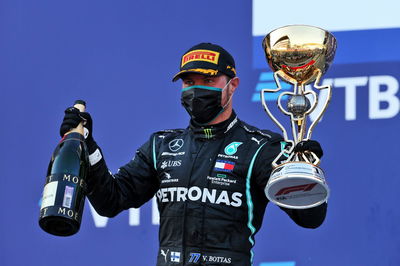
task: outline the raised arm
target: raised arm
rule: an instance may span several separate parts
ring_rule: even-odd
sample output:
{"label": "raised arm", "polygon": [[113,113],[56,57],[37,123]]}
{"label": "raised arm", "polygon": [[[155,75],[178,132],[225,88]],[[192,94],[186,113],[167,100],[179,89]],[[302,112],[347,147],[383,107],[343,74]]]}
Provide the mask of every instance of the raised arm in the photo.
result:
{"label": "raised arm", "polygon": [[125,165],[120,168],[117,173],[113,175],[108,168],[101,150],[94,140],[92,133],[92,119],[89,113],[81,112],[75,108],[68,108],[65,112],[65,116],[60,129],[61,136],[66,131],[83,121],[86,129],[85,142],[88,148],[90,165],[89,173],[86,181],[87,185],[87,195],[93,206],[100,215],[111,217],[116,215],[123,210],[140,206],[152,198],[156,192],[159,186],[159,182],[156,171],[152,162],[150,141],[147,142],[137,150],[134,158]]}

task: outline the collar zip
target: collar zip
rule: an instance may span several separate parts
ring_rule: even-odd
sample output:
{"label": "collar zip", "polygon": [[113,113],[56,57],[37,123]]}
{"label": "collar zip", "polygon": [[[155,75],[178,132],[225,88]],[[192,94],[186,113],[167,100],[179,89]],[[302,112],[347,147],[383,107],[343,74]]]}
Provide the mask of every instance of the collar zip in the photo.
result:
{"label": "collar zip", "polygon": [[231,117],[228,119],[218,124],[207,126],[199,125],[193,121],[190,122],[190,129],[193,133],[196,139],[201,139],[206,140],[215,139],[221,137],[231,130],[236,124],[238,120],[236,113],[233,110]]}

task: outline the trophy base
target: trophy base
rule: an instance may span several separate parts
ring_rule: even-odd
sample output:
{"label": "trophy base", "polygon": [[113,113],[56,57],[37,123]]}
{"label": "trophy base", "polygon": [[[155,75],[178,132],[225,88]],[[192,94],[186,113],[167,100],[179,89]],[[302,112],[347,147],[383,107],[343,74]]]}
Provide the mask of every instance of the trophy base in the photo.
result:
{"label": "trophy base", "polygon": [[292,209],[305,209],[318,206],[327,201],[329,194],[329,189],[326,183],[323,170],[319,167],[310,163],[299,161],[294,162],[288,162],[277,166],[272,172],[269,180],[265,189],[265,194],[270,201],[281,207]]}

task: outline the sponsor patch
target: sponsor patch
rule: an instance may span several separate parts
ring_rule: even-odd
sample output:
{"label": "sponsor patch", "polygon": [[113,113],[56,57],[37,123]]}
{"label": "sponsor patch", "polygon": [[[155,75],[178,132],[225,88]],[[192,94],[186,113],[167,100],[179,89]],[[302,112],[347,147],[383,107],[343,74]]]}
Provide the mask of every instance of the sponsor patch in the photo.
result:
{"label": "sponsor patch", "polygon": [[162,184],[167,183],[172,183],[180,181],[176,178],[172,178],[172,176],[167,172],[165,172],[164,177],[166,177],[162,180],[161,181]]}
{"label": "sponsor patch", "polygon": [[224,133],[226,133],[237,123],[238,119],[237,115],[234,120],[230,123]]}
{"label": "sponsor patch", "polygon": [[218,185],[229,186],[231,185],[229,184],[236,184],[236,181],[238,181],[234,179],[230,179],[225,176],[227,175],[217,174],[217,177],[207,176],[207,180],[210,180],[212,184]]}
{"label": "sponsor patch", "polygon": [[181,166],[181,160],[166,160],[161,163],[161,169],[165,169],[167,167],[177,167]]}
{"label": "sponsor patch", "polygon": [[257,133],[263,136],[270,138],[272,138],[272,136],[268,134],[263,132],[260,130],[252,130],[247,127],[244,125],[243,126],[243,127],[247,132],[252,133]]}
{"label": "sponsor patch", "polygon": [[203,129],[205,137],[210,139],[211,138],[213,137],[212,130],[211,128],[205,128]]}
{"label": "sponsor patch", "polygon": [[237,148],[242,144],[244,143],[241,142],[233,142],[231,143],[225,147],[224,151],[226,155],[233,155],[237,152]]}
{"label": "sponsor patch", "polygon": [[214,170],[216,171],[231,172],[232,172],[235,166],[235,163],[230,161],[221,160],[217,160],[215,164]]}
{"label": "sponsor patch", "polygon": [[185,152],[169,153],[171,152],[164,152],[160,155],[163,156],[181,156],[185,154]]}
{"label": "sponsor patch", "polygon": [[186,64],[193,61],[203,61],[215,64],[217,65],[218,63],[220,53],[218,52],[207,50],[194,50],[189,52],[182,57],[181,67],[182,67]]}
{"label": "sponsor patch", "polygon": [[261,139],[259,140],[254,137],[252,137],[251,140],[255,141],[259,146],[261,144],[259,143],[263,140]]}
{"label": "sponsor patch", "polygon": [[158,199],[159,203],[178,202],[184,202],[187,200],[194,201],[192,202],[200,201],[204,203],[209,203],[218,205],[223,204],[234,207],[238,207],[242,206],[242,198],[243,194],[239,192],[234,192],[225,190],[221,190],[204,188],[194,186],[189,188],[185,187],[173,187],[161,188],[157,191],[156,195]]}
{"label": "sponsor patch", "polygon": [[169,147],[170,151],[175,152],[182,148],[182,147],[184,144],[184,143],[183,139],[175,139],[169,142]]}
{"label": "sponsor patch", "polygon": [[238,156],[230,155],[229,156],[224,154],[218,154],[219,159],[220,158],[224,158],[238,160]]}
{"label": "sponsor patch", "polygon": [[165,263],[167,263],[167,257],[169,250],[168,248],[166,251],[163,249],[162,250],[161,248],[160,253],[164,258]]}

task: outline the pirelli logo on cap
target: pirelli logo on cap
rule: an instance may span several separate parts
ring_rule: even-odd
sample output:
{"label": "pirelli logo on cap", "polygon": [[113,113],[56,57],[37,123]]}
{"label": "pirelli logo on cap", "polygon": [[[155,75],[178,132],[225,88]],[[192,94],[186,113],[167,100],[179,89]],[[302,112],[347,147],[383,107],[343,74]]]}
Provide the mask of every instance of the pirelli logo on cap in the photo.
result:
{"label": "pirelli logo on cap", "polygon": [[182,57],[181,67],[182,67],[186,64],[193,61],[203,61],[212,63],[217,65],[220,53],[218,52],[213,51],[209,50],[194,50],[189,52]]}

